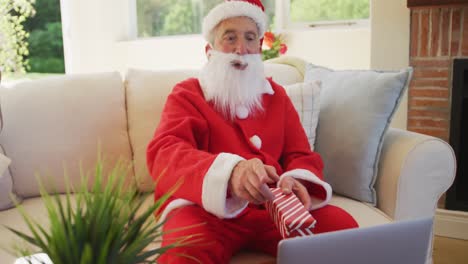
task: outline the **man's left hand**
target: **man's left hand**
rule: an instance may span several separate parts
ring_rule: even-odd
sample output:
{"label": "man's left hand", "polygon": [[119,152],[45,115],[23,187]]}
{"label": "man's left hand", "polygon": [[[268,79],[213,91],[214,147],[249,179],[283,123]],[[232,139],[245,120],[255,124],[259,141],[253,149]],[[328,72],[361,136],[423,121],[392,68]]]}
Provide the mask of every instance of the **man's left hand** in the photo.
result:
{"label": "man's left hand", "polygon": [[290,176],[283,176],[285,177],[281,179],[280,183],[279,188],[281,188],[284,194],[290,194],[292,190],[292,193],[293,191],[308,211],[311,206],[311,199],[306,187],[299,181],[294,178]]}

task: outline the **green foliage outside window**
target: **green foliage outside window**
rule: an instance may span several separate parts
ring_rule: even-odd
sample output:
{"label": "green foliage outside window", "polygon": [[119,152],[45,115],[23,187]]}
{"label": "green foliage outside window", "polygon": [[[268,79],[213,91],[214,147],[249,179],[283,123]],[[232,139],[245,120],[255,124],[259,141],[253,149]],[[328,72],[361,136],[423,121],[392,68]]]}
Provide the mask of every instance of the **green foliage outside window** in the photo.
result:
{"label": "green foliage outside window", "polygon": [[[201,34],[201,28],[202,20],[211,9],[218,4],[225,0],[137,0],[137,17],[138,37],[166,36],[171,35],[196,34]],[[269,18],[270,25],[273,23],[275,0],[262,0],[266,10],[266,13]]]}
{"label": "green foliage outside window", "polygon": [[199,27],[197,27],[197,23],[193,23],[197,14],[194,11],[191,5],[191,0],[184,0],[179,2],[179,4],[174,5],[171,10],[165,17],[163,26],[161,30],[162,34],[170,35],[174,34],[189,34],[195,31],[199,31]]}
{"label": "green foliage outside window", "polygon": [[25,57],[29,54],[27,39],[29,35],[24,28],[24,23],[28,17],[34,14],[34,10],[33,6],[34,0],[0,0],[0,70],[7,73],[16,72],[24,73],[28,66],[28,62]]}
{"label": "green foliage outside window", "polygon": [[30,49],[28,58],[30,67],[29,72],[48,73],[65,73],[64,58],[63,43],[60,8],[60,0],[35,0],[36,14],[25,22],[25,28],[30,34],[28,41]]}
{"label": "green foliage outside window", "polygon": [[[138,36],[141,37],[164,36],[171,35],[196,34],[201,33],[201,25],[203,18],[215,5],[225,0],[137,0],[137,14]],[[319,21],[342,20],[365,19],[369,18],[369,0],[290,0],[290,17],[293,22],[308,22]],[[276,0],[263,0],[262,2],[269,20],[269,29],[274,30],[275,12],[275,8]]]}
{"label": "green foliage outside window", "polygon": [[365,19],[369,18],[369,0],[291,0],[290,13],[291,20],[294,22],[308,22],[319,21],[342,20]]}
{"label": "green foliage outside window", "polygon": [[202,19],[210,9],[224,0],[137,0],[137,13],[138,35],[140,37],[146,37],[172,35],[191,34],[197,34],[201,32],[201,23]]}
{"label": "green foliage outside window", "polygon": [[64,73],[64,59],[62,33],[60,10],[60,0],[0,0],[0,67],[4,73],[23,73],[27,72],[48,73]]}

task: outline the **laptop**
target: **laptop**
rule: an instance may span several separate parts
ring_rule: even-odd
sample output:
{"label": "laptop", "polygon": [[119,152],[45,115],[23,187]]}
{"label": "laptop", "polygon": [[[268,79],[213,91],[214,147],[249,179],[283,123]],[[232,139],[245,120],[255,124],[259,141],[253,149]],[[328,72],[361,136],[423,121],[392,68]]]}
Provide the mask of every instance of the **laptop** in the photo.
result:
{"label": "laptop", "polygon": [[376,264],[403,264],[407,263],[414,264],[421,264],[425,263],[428,252],[433,222],[432,218],[421,218],[421,219],[402,221],[370,227],[351,229],[302,237],[291,238],[280,241],[278,248],[277,264],[303,264],[307,263],[320,264]]}

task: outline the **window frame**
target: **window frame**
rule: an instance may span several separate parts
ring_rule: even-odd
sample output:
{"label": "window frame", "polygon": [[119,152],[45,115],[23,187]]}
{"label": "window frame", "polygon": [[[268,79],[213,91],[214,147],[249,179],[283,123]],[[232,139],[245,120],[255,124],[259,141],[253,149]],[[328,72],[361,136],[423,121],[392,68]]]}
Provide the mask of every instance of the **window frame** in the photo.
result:
{"label": "window frame", "polygon": [[[368,19],[359,19],[339,20],[327,21],[327,20],[311,22],[293,22],[290,17],[290,0],[275,0],[275,13],[277,17],[276,30],[280,31],[287,30],[303,30],[326,29],[341,29],[361,27],[370,27],[370,13]],[[369,9],[371,4],[371,0],[369,0]]]}
{"label": "window frame", "polygon": [[[292,22],[290,18],[290,0],[275,0],[275,13],[276,17],[275,30],[279,32],[287,30],[305,30],[328,29],[344,29],[368,27],[370,26],[370,17],[367,19],[359,19],[341,20],[327,21],[305,22]],[[171,38],[185,36],[202,35],[200,34],[186,34],[162,36],[142,37],[138,36],[138,29],[136,0],[129,0],[129,31],[128,29],[129,39],[138,40],[152,38]],[[369,0],[369,9],[371,4],[371,0]]]}

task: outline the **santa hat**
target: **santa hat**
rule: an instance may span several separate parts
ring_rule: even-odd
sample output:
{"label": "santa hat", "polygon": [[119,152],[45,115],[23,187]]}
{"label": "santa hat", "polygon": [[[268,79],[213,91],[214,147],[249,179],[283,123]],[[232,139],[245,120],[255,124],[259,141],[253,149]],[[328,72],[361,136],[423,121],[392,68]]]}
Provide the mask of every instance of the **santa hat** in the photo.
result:
{"label": "santa hat", "polygon": [[259,37],[262,38],[266,30],[267,26],[267,18],[264,12],[264,7],[260,0],[226,0],[226,1],[214,7],[207,15],[203,20],[202,31],[203,35],[207,41],[210,41],[210,35],[212,30],[222,21],[229,18],[236,17],[241,17],[243,16],[251,18],[252,20],[256,22],[259,32]]}

